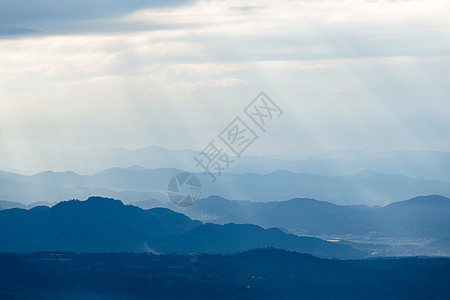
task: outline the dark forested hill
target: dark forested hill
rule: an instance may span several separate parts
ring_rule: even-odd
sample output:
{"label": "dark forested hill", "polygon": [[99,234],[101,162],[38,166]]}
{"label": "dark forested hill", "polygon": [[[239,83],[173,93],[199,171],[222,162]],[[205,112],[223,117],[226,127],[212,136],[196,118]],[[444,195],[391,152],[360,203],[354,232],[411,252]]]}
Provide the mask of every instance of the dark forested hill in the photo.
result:
{"label": "dark forested hill", "polygon": [[72,200],[60,203],[52,207],[39,206],[29,210],[19,209],[0,210],[0,247],[1,252],[69,251],[82,252],[112,252],[129,251],[133,252],[184,253],[190,252],[229,253],[260,247],[275,247],[309,253],[322,257],[335,258],[359,258],[365,256],[365,252],[356,249],[350,246],[327,242],[316,238],[301,237],[285,233],[277,229],[266,229],[253,225],[223,225],[203,224],[184,215],[165,208],[157,208],[146,210],[133,206],[125,205],[120,201],[106,198],[93,197],[85,201]]}
{"label": "dark forested hill", "polygon": [[180,255],[161,255],[120,253],[98,254],[50,253],[18,254],[0,254],[0,299],[184,299],[442,299],[447,299],[450,294],[450,260],[442,258],[418,258],[357,260],[347,261],[319,259],[310,255],[274,249],[258,249],[227,256],[200,254]]}

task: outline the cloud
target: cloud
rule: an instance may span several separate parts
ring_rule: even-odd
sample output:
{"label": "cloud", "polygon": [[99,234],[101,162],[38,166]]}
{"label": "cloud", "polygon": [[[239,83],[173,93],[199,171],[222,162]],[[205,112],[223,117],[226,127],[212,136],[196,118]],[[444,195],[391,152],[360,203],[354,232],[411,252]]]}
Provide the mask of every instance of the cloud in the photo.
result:
{"label": "cloud", "polygon": [[450,23],[444,12],[450,8],[449,3],[443,0],[421,1],[401,1],[393,3],[389,1],[380,1],[373,3],[356,0],[332,1],[323,0],[319,1],[281,1],[277,2],[261,1],[264,8],[251,10],[252,14],[242,13],[247,6],[235,6],[239,1],[198,1],[189,6],[167,10],[140,10],[121,19],[124,24],[147,24],[151,26],[173,26],[168,30],[167,41],[171,38],[200,46],[196,57],[191,57],[191,61],[244,61],[322,59],[372,57],[450,55],[450,47],[447,28]]}
{"label": "cloud", "polygon": [[8,27],[0,28],[0,37],[3,36],[15,36],[32,35],[42,33],[42,31],[33,29],[26,28]]}
{"label": "cloud", "polygon": [[143,7],[143,2],[132,2],[124,9],[113,8],[108,12],[93,11],[83,15],[78,11],[58,18],[56,11],[69,9],[63,5],[42,13],[37,7],[35,15],[27,19],[21,7],[16,22],[10,17],[10,24],[21,28],[39,28],[45,33],[17,38],[5,35],[0,41],[0,129],[0,149],[43,149],[57,147],[69,149],[80,145],[135,147],[156,144],[174,148],[201,148],[214,137],[263,89],[287,112],[275,128],[258,141],[261,152],[294,154],[352,148],[365,150],[430,149],[450,138],[449,98],[450,38],[447,13],[450,4],[447,0],[380,2],[371,3],[365,0],[273,1],[260,0],[261,9],[250,8],[254,1],[219,1],[174,2],[172,7]]}

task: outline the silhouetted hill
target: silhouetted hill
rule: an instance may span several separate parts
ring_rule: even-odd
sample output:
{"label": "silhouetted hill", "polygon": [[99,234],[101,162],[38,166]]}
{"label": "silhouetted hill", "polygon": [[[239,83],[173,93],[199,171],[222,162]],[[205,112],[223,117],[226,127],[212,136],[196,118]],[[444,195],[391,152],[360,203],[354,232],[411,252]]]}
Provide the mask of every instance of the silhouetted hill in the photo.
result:
{"label": "silhouetted hill", "polygon": [[432,196],[423,196],[404,201],[391,204],[383,207],[374,213],[374,219],[379,222],[378,227],[381,232],[388,232],[393,236],[406,236],[436,238],[450,237],[450,198],[434,195]]}
{"label": "silhouetted hill", "polygon": [[45,207],[36,207],[30,210],[16,209],[0,211],[0,228],[9,228],[0,232],[1,239],[0,251],[9,252],[27,252],[47,250],[59,250],[83,252],[146,251],[148,247],[146,241],[149,237],[184,233],[202,224],[198,221],[194,221],[183,215],[164,208],[144,210],[134,206],[124,206],[121,201],[96,197],[92,197],[85,201],[73,200],[59,203],[51,208]]}
{"label": "silhouetted hill", "polygon": [[164,203],[155,199],[146,199],[148,200],[139,201],[132,203],[131,204],[139,207],[145,209],[149,209],[159,207],[166,207],[170,204],[168,203]]}
{"label": "silhouetted hill", "polygon": [[0,211],[0,227],[9,229],[0,232],[0,251],[7,252],[60,251],[93,252],[145,251],[186,253],[190,252],[229,253],[260,247],[276,247],[310,253],[321,257],[356,258],[362,257],[366,254],[349,246],[326,242],[318,239],[302,237],[287,234],[275,229],[266,230],[254,225],[229,225],[221,226],[210,224],[203,225],[201,222],[192,220],[184,215],[165,208],[155,208],[147,211],[131,205],[124,205],[121,201],[97,197],[92,197],[85,201],[74,200],[62,202],[52,207],[39,206],[29,210],[13,209]]}
{"label": "silhouetted hill", "polygon": [[156,238],[152,242],[156,247],[166,253],[174,252],[181,253],[201,252],[206,253],[229,254],[250,249],[265,247],[272,247],[295,251],[303,253],[309,253],[321,257],[338,257],[342,259],[351,258],[362,257],[362,252],[354,248],[342,247],[343,245],[327,242],[316,238],[308,237],[299,237],[291,234],[287,234],[278,229],[273,228],[265,229],[255,225],[247,224],[227,224],[223,225],[211,224],[205,224],[204,226],[200,226],[184,234],[176,236]]}

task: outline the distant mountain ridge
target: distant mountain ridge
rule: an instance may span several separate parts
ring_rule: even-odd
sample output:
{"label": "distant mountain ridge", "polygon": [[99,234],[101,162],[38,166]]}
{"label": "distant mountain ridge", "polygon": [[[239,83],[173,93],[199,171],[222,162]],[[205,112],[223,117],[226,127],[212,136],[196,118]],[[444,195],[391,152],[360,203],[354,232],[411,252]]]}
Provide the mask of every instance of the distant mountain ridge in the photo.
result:
{"label": "distant mountain ridge", "polygon": [[15,202],[4,200],[0,200],[0,210],[8,209],[13,208],[26,208],[28,207],[19,202]]}
{"label": "distant mountain ridge", "polygon": [[[450,182],[450,152],[420,151],[367,152],[349,150],[351,151],[339,151],[298,157],[286,156],[242,156],[231,165],[229,171],[233,173],[253,173],[266,174],[278,170],[286,170],[295,173],[303,173],[330,176],[351,175],[367,169],[379,173],[404,175],[410,177],[446,181]],[[186,170],[192,172],[199,172],[192,160],[201,151],[187,150],[171,150],[157,145],[143,148],[131,150],[123,148],[96,148],[58,153],[38,154],[32,154],[0,153],[0,169],[23,173],[15,170],[26,170],[26,174],[35,173],[45,170],[65,171],[70,170],[83,174],[91,174],[114,167],[127,168],[131,166],[140,166],[148,169],[165,168],[173,168]]]}
{"label": "distant mountain ridge", "polygon": [[[450,183],[441,181],[410,178],[402,175],[382,174],[367,170],[348,176],[329,176],[315,175],[285,171],[277,171],[267,174],[257,174],[253,173],[241,174],[225,173],[214,183],[202,173],[196,173],[203,185],[203,197],[214,195],[220,195],[225,198],[232,199],[258,201],[277,201],[295,198],[312,198],[334,203],[348,205],[352,204],[383,205],[421,195],[437,194],[450,197]],[[54,173],[49,171],[30,176],[26,176],[4,172],[0,172],[0,199],[28,204],[34,202],[38,199],[45,199],[50,202],[71,199],[82,199],[95,195],[122,199],[126,203],[155,199],[162,202],[169,202],[166,195],[168,183],[172,177],[183,171],[178,169],[144,169],[136,166],[129,168],[112,168],[101,172],[95,175],[81,175],[71,172]]]}
{"label": "distant mountain ridge", "polygon": [[335,258],[363,258],[365,253],[350,246],[327,242],[319,239],[289,235],[277,229],[266,230],[256,225],[225,225],[203,224],[184,215],[165,208],[157,208],[146,210],[130,205],[124,205],[121,201],[97,197],[92,197],[85,201],[72,200],[59,203],[52,207],[40,206],[27,210],[17,208],[0,211],[0,228],[8,229],[0,231],[0,252],[68,251],[83,252],[118,252],[122,251],[139,252],[185,253],[192,252],[219,253],[231,253],[261,247],[274,247],[313,254],[320,257]]}
{"label": "distant mountain ridge", "polygon": [[450,237],[450,199],[442,196],[423,196],[404,201],[398,202],[382,207],[354,206],[341,206],[326,202],[309,199],[294,199],[287,201],[269,202],[232,201],[216,196],[202,199],[193,206],[184,209],[184,213],[194,218],[209,222],[214,222],[220,224],[231,222],[236,223],[250,223],[266,227],[278,227],[286,229],[297,234],[317,235],[326,234],[349,235],[349,234],[394,237],[426,238],[431,239],[437,238]]}

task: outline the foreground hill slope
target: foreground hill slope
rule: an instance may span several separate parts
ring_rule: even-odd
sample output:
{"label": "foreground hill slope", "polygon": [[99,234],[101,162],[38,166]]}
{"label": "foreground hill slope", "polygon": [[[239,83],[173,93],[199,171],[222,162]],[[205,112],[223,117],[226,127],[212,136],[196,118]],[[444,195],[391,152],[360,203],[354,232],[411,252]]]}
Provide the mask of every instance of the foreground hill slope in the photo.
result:
{"label": "foreground hill slope", "polygon": [[22,254],[0,254],[0,299],[6,299],[188,299],[443,299],[447,299],[450,292],[450,259],[436,258],[379,259],[342,261],[320,259],[310,255],[274,249],[258,249],[227,256],[199,254],[191,255],[161,255],[122,253],[106,254],[46,253]]}

